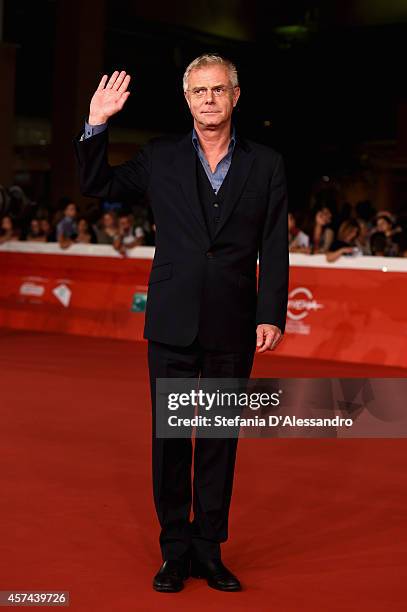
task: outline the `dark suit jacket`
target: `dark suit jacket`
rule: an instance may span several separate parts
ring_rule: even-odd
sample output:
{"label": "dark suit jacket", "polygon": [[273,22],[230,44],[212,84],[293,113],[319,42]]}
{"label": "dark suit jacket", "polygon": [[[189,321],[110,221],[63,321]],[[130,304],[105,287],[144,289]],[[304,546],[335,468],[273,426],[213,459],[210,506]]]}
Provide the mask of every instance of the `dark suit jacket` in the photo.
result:
{"label": "dark suit jacket", "polygon": [[[85,195],[114,201],[133,193],[135,197],[147,194],[152,208],[156,225],[156,248],[149,281],[144,337],[155,341],[181,346],[189,345],[198,334],[204,347],[229,351],[240,350],[253,343],[257,323],[275,324],[284,332],[286,315],[288,284],[288,245],[286,185],[282,156],[270,148],[238,138],[233,156],[226,199],[223,203],[220,222],[212,241],[208,233],[197,189],[196,154],[191,141],[191,133],[179,139],[161,138],[150,141],[132,160],[115,167],[108,166],[107,158],[108,136],[106,131],[80,142],[78,137],[74,142],[79,165],[81,192]],[[256,273],[258,253],[259,257],[259,283],[257,292]]]}

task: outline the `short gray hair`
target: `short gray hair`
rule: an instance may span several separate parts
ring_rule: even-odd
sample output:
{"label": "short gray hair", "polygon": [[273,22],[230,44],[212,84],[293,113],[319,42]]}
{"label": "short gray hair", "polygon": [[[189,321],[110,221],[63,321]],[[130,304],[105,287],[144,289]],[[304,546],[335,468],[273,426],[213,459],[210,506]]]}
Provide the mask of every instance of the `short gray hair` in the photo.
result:
{"label": "short gray hair", "polygon": [[223,65],[228,69],[230,82],[233,88],[234,87],[238,86],[238,75],[236,67],[231,61],[219,55],[213,54],[203,54],[192,61],[187,67],[183,76],[183,87],[184,93],[188,88],[188,81],[191,71],[206,66],[214,64]]}

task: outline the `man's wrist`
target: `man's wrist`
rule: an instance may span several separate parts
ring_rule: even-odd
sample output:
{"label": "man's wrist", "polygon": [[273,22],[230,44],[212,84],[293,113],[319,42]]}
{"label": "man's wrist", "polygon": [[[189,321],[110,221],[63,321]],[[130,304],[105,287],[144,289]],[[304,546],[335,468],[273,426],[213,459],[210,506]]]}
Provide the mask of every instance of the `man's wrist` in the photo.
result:
{"label": "man's wrist", "polygon": [[108,125],[106,121],[106,123],[91,125],[85,119],[84,132],[81,138],[81,140],[82,140],[90,138],[107,130]]}
{"label": "man's wrist", "polygon": [[96,126],[97,125],[102,125],[108,122],[108,117],[99,116],[93,115],[89,115],[89,117],[87,123],[92,127]]}
{"label": "man's wrist", "polygon": [[275,327],[282,335],[283,333],[282,328],[278,325],[274,323],[268,323],[262,322],[256,324],[256,327],[263,326],[268,326]]}

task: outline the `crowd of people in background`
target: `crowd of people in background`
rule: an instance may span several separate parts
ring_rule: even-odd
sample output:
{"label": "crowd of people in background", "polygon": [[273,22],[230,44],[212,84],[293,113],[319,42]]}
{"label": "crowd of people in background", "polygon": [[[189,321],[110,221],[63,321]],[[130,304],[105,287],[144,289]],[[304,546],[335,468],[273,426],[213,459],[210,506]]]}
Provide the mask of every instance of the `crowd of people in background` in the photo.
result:
{"label": "crowd of people in background", "polygon": [[107,202],[95,203],[88,207],[85,215],[70,198],[62,198],[53,214],[48,208],[40,206],[28,199],[20,187],[13,187],[7,190],[0,186],[0,244],[13,240],[19,240],[37,242],[56,242],[65,250],[75,244],[97,244],[110,245],[124,257],[128,249],[143,245],[154,245],[155,226],[145,206],[134,206],[117,202]]}
{"label": "crowd of people in background", "polygon": [[295,253],[318,254],[325,254],[327,261],[334,262],[343,256],[371,256],[394,257],[407,257],[407,215],[401,215],[397,218],[391,211],[376,211],[369,201],[357,203],[354,207],[349,205],[343,206],[339,212],[323,203],[319,204],[306,214],[290,212],[288,218],[289,242],[289,251]]}
{"label": "crowd of people in background", "polygon": [[[7,189],[0,185],[0,244],[12,240],[20,240],[40,242],[58,242],[61,248],[66,249],[75,244],[97,244],[110,245],[124,257],[128,249],[143,245],[155,245],[155,228],[150,209],[143,205],[131,205],[118,202],[103,202],[91,204],[84,215],[75,203],[68,198],[62,199],[54,212],[31,201],[18,185]],[[353,206],[345,204],[339,208],[333,203],[327,203],[322,196],[309,212],[290,212],[288,216],[289,249],[291,253],[325,254],[328,261],[333,262],[344,256],[362,256],[407,257],[407,215],[396,216],[390,211],[376,211],[369,201],[361,202]]]}

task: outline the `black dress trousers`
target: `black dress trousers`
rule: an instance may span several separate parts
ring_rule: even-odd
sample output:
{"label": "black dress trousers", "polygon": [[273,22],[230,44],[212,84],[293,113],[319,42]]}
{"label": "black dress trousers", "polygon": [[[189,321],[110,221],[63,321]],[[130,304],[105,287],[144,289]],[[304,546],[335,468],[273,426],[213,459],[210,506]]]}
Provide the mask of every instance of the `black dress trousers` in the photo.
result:
{"label": "black dress trousers", "polygon": [[[192,344],[186,347],[174,346],[153,341],[148,342],[148,358],[153,416],[152,460],[154,501],[161,528],[160,543],[163,559],[177,559],[192,552],[198,559],[220,559],[220,544],[228,539],[228,517],[232,491],[235,461],[238,438],[219,439],[195,438],[193,488],[192,483],[192,440],[187,438],[173,439],[156,438],[155,432],[156,396],[156,378],[250,378],[255,349],[255,335],[245,351],[227,352],[204,348],[198,336]],[[192,496],[193,500],[193,521],[190,520]]]}

